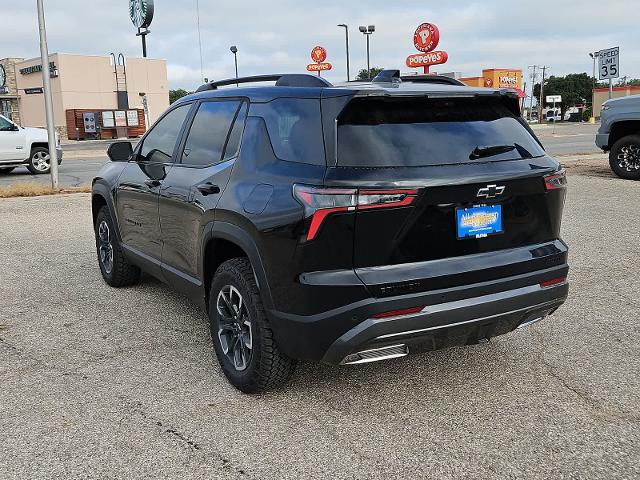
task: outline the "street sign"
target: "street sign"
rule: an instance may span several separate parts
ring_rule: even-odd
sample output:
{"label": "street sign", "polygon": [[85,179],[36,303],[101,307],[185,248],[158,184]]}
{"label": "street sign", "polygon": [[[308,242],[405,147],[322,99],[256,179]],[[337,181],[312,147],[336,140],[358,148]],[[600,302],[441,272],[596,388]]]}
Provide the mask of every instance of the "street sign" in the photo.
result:
{"label": "street sign", "polygon": [[599,66],[599,79],[601,80],[619,78],[619,47],[609,48],[598,52]]}
{"label": "street sign", "polygon": [[562,98],[561,95],[550,95],[546,96],[546,103],[553,103],[553,104],[562,102]]}

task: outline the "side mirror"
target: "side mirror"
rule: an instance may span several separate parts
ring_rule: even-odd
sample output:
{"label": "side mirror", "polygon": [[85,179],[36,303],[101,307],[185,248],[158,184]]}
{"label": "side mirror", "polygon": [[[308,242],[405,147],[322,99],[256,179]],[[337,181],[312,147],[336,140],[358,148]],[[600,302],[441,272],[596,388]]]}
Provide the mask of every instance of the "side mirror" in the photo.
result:
{"label": "side mirror", "polygon": [[119,141],[121,142],[116,142],[110,145],[107,151],[107,154],[112,161],[117,162],[125,162],[129,160],[133,152],[133,148],[131,142],[127,141]]}
{"label": "side mirror", "polygon": [[10,131],[19,131],[20,129],[18,125],[12,124],[10,128]]}

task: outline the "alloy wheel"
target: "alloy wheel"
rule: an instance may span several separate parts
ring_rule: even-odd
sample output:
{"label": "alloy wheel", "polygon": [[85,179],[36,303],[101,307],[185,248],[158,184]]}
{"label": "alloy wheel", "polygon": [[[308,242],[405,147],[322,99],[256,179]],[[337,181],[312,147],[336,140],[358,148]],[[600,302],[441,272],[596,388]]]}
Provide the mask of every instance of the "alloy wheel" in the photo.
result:
{"label": "alloy wheel", "polygon": [[216,306],[219,317],[219,322],[218,337],[223,353],[232,364],[237,371],[242,371],[247,368],[251,359],[252,351],[252,329],[248,311],[246,305],[240,292],[233,285],[226,285],[220,291],[217,298]]}
{"label": "alloy wheel", "polygon": [[113,267],[113,246],[111,242],[109,226],[105,220],[102,220],[99,225],[98,229],[99,249],[99,256],[100,262],[106,274],[111,274]]}
{"label": "alloy wheel", "polygon": [[622,169],[628,172],[635,172],[640,170],[640,145],[636,144],[630,144],[623,146],[620,150],[620,152],[617,156],[618,166]]}
{"label": "alloy wheel", "polygon": [[32,164],[35,169],[41,172],[47,171],[50,166],[50,158],[51,158],[49,154],[41,151],[37,151],[32,157]]}

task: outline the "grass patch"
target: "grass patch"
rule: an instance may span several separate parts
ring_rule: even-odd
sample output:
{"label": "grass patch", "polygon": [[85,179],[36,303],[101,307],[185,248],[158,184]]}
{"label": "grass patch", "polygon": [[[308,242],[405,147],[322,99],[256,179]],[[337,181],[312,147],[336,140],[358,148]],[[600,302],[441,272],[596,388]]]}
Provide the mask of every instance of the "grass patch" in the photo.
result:
{"label": "grass patch", "polygon": [[61,188],[57,191],[53,189],[50,185],[33,182],[23,182],[12,184],[6,187],[0,187],[0,198],[21,197],[32,197],[36,196],[60,194],[77,193],[89,193],[91,189],[90,185],[74,187],[65,187]]}

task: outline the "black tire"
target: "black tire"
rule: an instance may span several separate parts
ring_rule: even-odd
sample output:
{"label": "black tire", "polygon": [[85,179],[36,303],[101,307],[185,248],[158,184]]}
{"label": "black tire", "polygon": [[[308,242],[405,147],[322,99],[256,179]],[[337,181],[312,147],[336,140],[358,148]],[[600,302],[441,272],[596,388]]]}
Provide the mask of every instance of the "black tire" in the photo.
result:
{"label": "black tire", "polygon": [[[209,301],[209,316],[212,339],[217,358],[225,375],[231,384],[244,393],[257,393],[276,388],[286,382],[292,375],[295,369],[296,361],[284,355],[279,349],[274,338],[272,330],[264,310],[252,267],[247,258],[235,258],[225,262],[217,269],[211,285]],[[222,316],[218,307],[218,301],[223,305],[230,305],[224,301],[233,289],[240,295],[240,310],[235,309],[237,316],[235,320]],[[230,352],[237,350],[230,347],[232,344],[239,346],[238,350],[249,351],[248,358],[243,358],[243,362],[234,363],[237,357]],[[229,327],[233,322],[237,330],[233,333]],[[251,347],[246,346],[247,332]],[[225,297],[220,299],[221,291],[225,292]],[[233,340],[236,334],[238,341],[237,345]],[[237,364],[245,366],[239,370]],[[221,330],[221,325],[228,327]],[[226,343],[226,351],[222,342]]]}
{"label": "black tire", "polygon": [[619,178],[634,180],[640,180],[640,135],[629,135],[617,140],[609,152],[609,162],[612,170]]}
{"label": "black tire", "polygon": [[[96,242],[98,261],[102,276],[106,283],[111,286],[116,288],[128,286],[138,283],[141,273],[139,268],[129,263],[124,256],[122,250],[115,233],[115,228],[107,207],[103,206],[97,214],[94,227]],[[111,262],[106,261],[109,250],[111,253]],[[104,232],[105,224],[107,229],[105,239]]]}
{"label": "black tire", "polygon": [[5,175],[10,173],[11,172],[16,168],[14,167],[4,167],[0,168],[0,175]]}
{"label": "black tire", "polygon": [[33,174],[48,174],[50,171],[50,167],[51,157],[47,148],[41,147],[37,147],[32,149],[30,155],[28,164],[26,165],[28,170]]}

